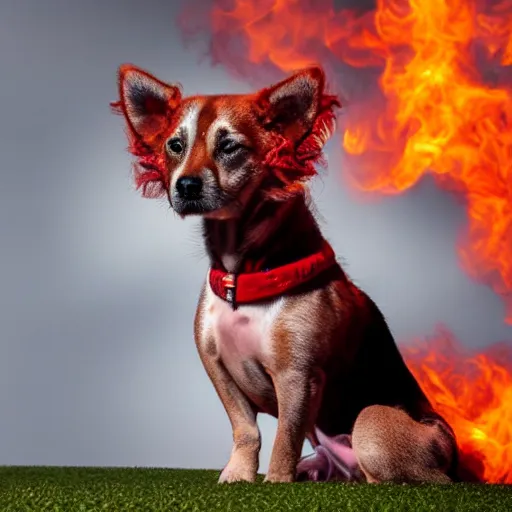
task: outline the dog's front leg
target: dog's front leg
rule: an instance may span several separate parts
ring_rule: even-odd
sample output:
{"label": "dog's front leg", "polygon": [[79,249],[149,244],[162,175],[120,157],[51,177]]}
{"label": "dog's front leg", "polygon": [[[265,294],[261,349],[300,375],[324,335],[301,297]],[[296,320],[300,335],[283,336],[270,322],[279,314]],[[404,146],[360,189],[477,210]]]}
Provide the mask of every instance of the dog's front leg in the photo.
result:
{"label": "dog's front leg", "polygon": [[296,468],[302,449],[306,434],[313,426],[317,415],[323,388],[324,377],[322,372],[308,372],[302,369],[287,369],[272,377],[278,401],[278,424],[268,472],[264,481],[269,482],[294,482],[296,477]]}
{"label": "dog's front leg", "polygon": [[223,404],[231,423],[233,435],[233,445],[231,455],[228,463],[220,475],[219,483],[242,481],[255,482],[259,463],[259,453],[261,445],[260,432],[256,420],[256,412],[247,398],[236,384],[218,357],[201,354],[204,366]]}

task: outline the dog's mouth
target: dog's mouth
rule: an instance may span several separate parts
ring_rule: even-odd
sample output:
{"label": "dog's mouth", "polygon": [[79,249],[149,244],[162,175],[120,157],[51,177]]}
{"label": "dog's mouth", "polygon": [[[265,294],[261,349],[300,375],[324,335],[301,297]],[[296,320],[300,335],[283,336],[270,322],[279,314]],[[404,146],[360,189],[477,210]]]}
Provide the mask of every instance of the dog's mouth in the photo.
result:
{"label": "dog's mouth", "polygon": [[191,216],[202,216],[208,218],[220,218],[226,215],[227,211],[236,209],[237,202],[236,198],[231,198],[224,194],[223,193],[221,198],[220,194],[216,197],[200,196],[193,199],[185,199],[173,198],[170,200],[171,206],[176,213],[182,217]]}
{"label": "dog's mouth", "polygon": [[173,209],[181,216],[196,215],[201,215],[207,211],[202,198],[197,199],[184,201],[180,201],[176,204],[172,204]]}

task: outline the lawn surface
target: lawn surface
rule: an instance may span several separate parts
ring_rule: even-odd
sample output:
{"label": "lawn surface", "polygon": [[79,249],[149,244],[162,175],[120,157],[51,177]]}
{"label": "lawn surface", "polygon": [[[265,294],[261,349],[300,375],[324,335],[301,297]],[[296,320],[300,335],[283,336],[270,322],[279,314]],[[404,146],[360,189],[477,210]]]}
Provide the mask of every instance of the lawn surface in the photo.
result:
{"label": "lawn surface", "polygon": [[217,485],[218,471],[121,468],[4,467],[0,467],[0,511],[51,511],[55,512],[92,511],[203,511],[207,512],[268,511],[361,511],[365,512],[384,511],[394,512],[403,511],[421,512],[426,511],[473,511],[477,512],[512,511],[512,486],[471,485],[421,486],[301,483],[297,484],[249,484]]}

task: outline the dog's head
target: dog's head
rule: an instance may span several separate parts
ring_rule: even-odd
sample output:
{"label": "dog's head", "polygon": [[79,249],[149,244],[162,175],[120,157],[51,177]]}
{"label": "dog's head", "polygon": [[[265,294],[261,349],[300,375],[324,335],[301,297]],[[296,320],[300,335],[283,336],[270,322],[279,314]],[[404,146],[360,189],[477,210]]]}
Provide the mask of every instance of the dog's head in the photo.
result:
{"label": "dog's head", "polygon": [[197,214],[218,219],[235,217],[240,214],[248,199],[256,189],[262,189],[266,196],[275,200],[283,200],[302,190],[305,180],[315,174],[315,163],[321,161],[323,146],[334,130],[335,124],[334,108],[340,105],[336,97],[325,94],[325,75],[320,68],[305,69],[274,85],[252,94],[183,97],[179,86],[165,83],[146,72],[131,65],[122,65],[119,70],[119,86],[120,100],[112,105],[115,111],[124,115],[128,128],[129,150],[137,159],[135,178],[137,186],[145,197],[161,197],[167,195],[172,208],[182,216]]}

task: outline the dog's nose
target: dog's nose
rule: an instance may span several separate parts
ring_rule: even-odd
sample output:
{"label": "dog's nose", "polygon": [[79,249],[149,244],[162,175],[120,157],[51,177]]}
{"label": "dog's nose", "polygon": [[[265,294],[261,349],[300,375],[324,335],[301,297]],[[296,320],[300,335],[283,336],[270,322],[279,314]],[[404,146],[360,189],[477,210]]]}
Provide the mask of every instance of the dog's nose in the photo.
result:
{"label": "dog's nose", "polygon": [[202,187],[203,183],[201,178],[197,177],[182,177],[177,180],[176,185],[176,189],[178,194],[180,198],[189,200],[198,199],[201,197]]}

